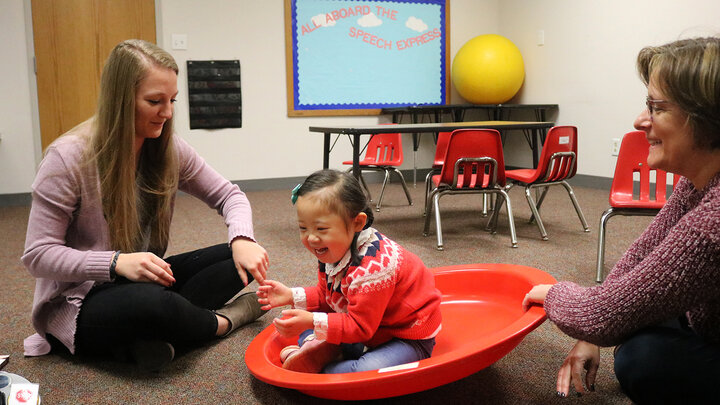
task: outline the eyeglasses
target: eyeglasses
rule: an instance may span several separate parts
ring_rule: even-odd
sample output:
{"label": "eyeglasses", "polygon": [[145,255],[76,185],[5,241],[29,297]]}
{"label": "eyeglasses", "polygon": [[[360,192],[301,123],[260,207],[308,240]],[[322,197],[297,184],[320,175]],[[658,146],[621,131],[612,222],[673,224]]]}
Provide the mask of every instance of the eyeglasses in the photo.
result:
{"label": "eyeglasses", "polygon": [[651,117],[652,117],[654,112],[657,109],[656,104],[665,103],[669,103],[669,101],[665,100],[656,99],[652,99],[648,96],[647,98],[646,96],[646,105]]}

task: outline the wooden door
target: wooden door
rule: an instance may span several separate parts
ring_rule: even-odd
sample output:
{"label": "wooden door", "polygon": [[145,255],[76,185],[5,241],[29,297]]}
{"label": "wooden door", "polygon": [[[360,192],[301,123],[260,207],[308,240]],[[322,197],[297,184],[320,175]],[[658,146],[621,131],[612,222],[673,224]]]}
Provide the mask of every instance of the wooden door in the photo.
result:
{"label": "wooden door", "polygon": [[155,10],[154,0],[31,0],[40,123],[43,150],[57,137],[94,114],[98,94],[101,71],[107,56],[116,44],[126,39],[137,38],[156,43]]}

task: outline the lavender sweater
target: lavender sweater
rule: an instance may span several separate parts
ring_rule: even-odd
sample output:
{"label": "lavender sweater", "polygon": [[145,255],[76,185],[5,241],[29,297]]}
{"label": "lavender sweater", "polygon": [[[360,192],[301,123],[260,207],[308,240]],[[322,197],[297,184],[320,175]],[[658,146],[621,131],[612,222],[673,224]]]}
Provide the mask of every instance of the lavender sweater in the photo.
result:
{"label": "lavender sweater", "polygon": [[[32,322],[37,333],[24,340],[25,355],[32,356],[47,354],[51,348],[45,337],[48,332],[58,339],[73,353],[77,318],[84,298],[94,284],[110,281],[109,269],[112,256],[107,223],[104,218],[100,198],[96,166],[80,165],[84,145],[90,130],[90,123],[86,122],[75,128],[49,146],[43,159],[32,187],[32,201],[22,262],[36,279],[32,316]],[[229,241],[241,235],[254,239],[250,205],[244,193],[215,171],[180,137],[173,136],[179,158],[179,189],[200,199],[223,216],[228,228]]]}
{"label": "lavender sweater", "polygon": [[549,318],[564,332],[572,337],[602,346],[612,346],[620,343],[637,330],[685,314],[692,329],[709,342],[720,342],[720,173],[717,173],[703,190],[697,190],[687,179],[682,178],[664,207],[639,238],[631,246],[612,270],[602,285],[587,288],[568,282],[560,282],[549,290],[544,305]]}

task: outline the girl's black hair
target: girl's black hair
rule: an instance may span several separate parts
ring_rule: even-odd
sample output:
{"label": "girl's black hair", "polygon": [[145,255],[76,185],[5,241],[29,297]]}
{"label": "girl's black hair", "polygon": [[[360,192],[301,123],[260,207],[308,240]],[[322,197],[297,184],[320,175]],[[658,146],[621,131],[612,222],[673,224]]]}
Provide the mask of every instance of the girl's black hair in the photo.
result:
{"label": "girl's black hair", "polygon": [[[368,216],[363,230],[369,228],[375,219],[372,210],[368,204],[368,199],[359,182],[354,176],[348,173],[331,169],[324,169],[313,173],[306,178],[297,192],[297,197],[329,187],[328,193],[319,193],[318,198],[326,204],[331,211],[345,218],[348,223],[360,213],[363,212]],[[353,265],[357,265],[360,261],[357,245],[358,234],[356,231],[350,247]]]}

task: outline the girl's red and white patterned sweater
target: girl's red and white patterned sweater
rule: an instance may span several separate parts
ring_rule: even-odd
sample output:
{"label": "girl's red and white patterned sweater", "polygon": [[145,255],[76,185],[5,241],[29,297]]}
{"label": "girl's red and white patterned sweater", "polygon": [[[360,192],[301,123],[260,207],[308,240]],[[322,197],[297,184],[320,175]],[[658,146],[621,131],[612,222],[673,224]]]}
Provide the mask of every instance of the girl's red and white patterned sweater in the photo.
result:
{"label": "girl's red and white patterned sweater", "polygon": [[440,309],[441,293],[436,289],[433,274],[416,255],[408,251],[373,228],[369,228],[359,233],[357,245],[360,263],[352,262],[350,250],[337,265],[319,263],[317,286],[302,288],[293,288],[294,307],[314,312],[314,332],[317,338],[334,344],[347,343],[362,343],[369,347],[375,347],[394,338],[414,340],[428,339],[436,336],[442,326]]}

